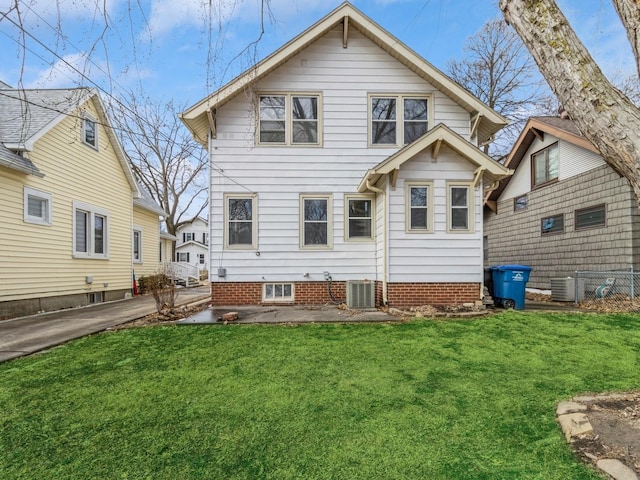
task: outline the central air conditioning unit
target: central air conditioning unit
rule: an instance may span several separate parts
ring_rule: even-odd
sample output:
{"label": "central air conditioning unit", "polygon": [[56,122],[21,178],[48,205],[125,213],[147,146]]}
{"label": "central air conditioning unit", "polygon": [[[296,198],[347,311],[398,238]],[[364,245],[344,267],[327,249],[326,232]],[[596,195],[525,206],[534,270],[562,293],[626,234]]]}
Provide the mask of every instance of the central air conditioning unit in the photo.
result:
{"label": "central air conditioning unit", "polygon": [[[575,294],[575,278],[571,277],[567,277],[565,278],[554,278],[550,279],[551,287],[551,301],[570,302],[576,301]],[[584,279],[578,279],[578,296],[577,301],[580,301],[584,299],[585,287]]]}
{"label": "central air conditioning unit", "polygon": [[346,286],[346,299],[348,308],[375,308],[375,281],[347,281]]}

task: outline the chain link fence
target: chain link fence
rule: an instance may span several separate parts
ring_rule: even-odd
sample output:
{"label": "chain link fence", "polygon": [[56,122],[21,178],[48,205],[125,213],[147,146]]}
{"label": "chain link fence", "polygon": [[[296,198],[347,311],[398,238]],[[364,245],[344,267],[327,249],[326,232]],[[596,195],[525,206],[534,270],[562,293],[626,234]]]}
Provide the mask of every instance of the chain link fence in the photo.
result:
{"label": "chain link fence", "polygon": [[[640,313],[640,273],[635,273],[631,267],[627,270],[605,271],[576,271],[574,279],[567,279],[567,283],[560,287],[567,288],[567,292],[571,294],[576,305],[581,308],[602,312],[629,312]],[[552,298],[553,296],[553,283],[552,285]],[[573,292],[569,291],[573,286]]]}

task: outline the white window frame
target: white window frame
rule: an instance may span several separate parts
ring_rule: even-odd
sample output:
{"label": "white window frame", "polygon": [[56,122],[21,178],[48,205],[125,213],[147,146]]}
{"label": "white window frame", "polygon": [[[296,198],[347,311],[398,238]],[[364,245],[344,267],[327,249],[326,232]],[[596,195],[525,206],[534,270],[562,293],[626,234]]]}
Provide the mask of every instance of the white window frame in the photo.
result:
{"label": "white window frame", "polygon": [[[257,97],[258,111],[256,117],[257,122],[256,127],[256,144],[262,146],[286,146],[303,147],[308,146],[315,147],[322,146],[322,140],[323,136],[322,127],[322,107],[323,103],[321,94],[317,92],[258,92]],[[263,120],[261,117],[261,97],[284,97],[285,101],[284,107],[285,111],[284,119],[280,120],[285,122],[284,142],[271,142],[261,141],[261,123]],[[317,138],[317,142],[294,142],[293,136],[294,132],[293,126],[296,121],[302,121],[297,119],[293,119],[293,97],[315,98],[317,103],[317,119],[308,121],[315,121],[317,126],[316,132]]]}
{"label": "white window frame", "polygon": [[[143,232],[141,227],[135,226],[134,225],[132,235],[132,255],[133,263],[143,263]],[[138,238],[137,242],[138,244],[138,256],[136,259],[136,234]]]}
{"label": "white window frame", "polygon": [[190,257],[189,252],[176,252],[176,261],[180,263],[189,263]]}
{"label": "white window frame", "polygon": [[[25,223],[30,223],[39,225],[50,226],[52,225],[52,194],[24,186],[24,217],[23,219]],[[44,216],[34,216],[29,213],[29,198],[34,198],[43,202],[44,202]]]}
{"label": "white window frame", "polygon": [[205,254],[197,254],[198,256],[198,264],[201,265],[205,265],[206,261],[206,257]]}
{"label": "white window frame", "polygon": [[[375,220],[376,212],[375,195],[367,194],[347,194],[344,198],[344,207],[345,211],[344,216],[344,223],[345,241],[356,242],[370,242],[375,240],[375,232],[376,224]],[[354,217],[354,219],[369,219],[370,225],[370,236],[352,236],[350,230],[350,200],[366,200],[370,201],[371,205],[370,217]]]}
{"label": "white window frame", "polygon": [[[406,220],[405,231],[408,233],[434,233],[434,205],[433,182],[429,181],[412,181],[405,183],[405,202]],[[411,218],[412,208],[425,208],[427,209],[427,228],[413,228]],[[412,188],[427,188],[427,203],[426,207],[417,206],[412,207],[411,200],[411,192]]]}
{"label": "white window frame", "polygon": [[[98,150],[98,124],[96,118],[90,115],[85,114],[83,118],[82,127],[82,140],[84,144]],[[93,143],[87,141],[87,124],[88,122],[92,123],[94,127],[94,139]]]}
{"label": "white window frame", "polygon": [[[428,94],[416,94],[370,93],[368,96],[368,103],[367,107],[368,113],[368,143],[369,147],[383,147],[404,146],[405,123],[416,122],[404,119],[404,106],[405,100],[409,100],[414,99],[427,101],[427,128],[425,134],[433,123],[432,113],[433,109],[432,95]],[[396,138],[394,143],[374,143],[372,138],[373,132],[373,126],[372,103],[374,98],[387,99],[394,99],[396,102],[395,123],[396,131]]]}
{"label": "white window frame", "polygon": [[[262,290],[262,302],[277,303],[289,303],[294,302],[295,296],[295,284],[290,282],[267,282],[263,283]],[[285,286],[286,285],[290,286],[291,294],[290,296],[284,296]],[[279,285],[282,293],[283,294],[278,297],[275,296],[277,288],[275,288]],[[267,297],[268,286],[271,286],[272,295]]]}
{"label": "white window frame", "polygon": [[[299,228],[300,236],[299,240],[300,244],[300,249],[309,250],[329,250],[333,249],[333,200],[331,194],[300,194],[299,213]],[[307,221],[305,218],[305,200],[326,200],[327,204],[327,218],[325,222],[327,225],[327,244],[323,244],[317,245],[313,244],[305,245],[305,224]]]}
{"label": "white window frame", "polygon": [[[559,144],[557,142],[542,148],[542,149],[531,154],[531,181],[532,189],[539,188],[558,181],[559,179],[559,165],[560,161],[559,156]],[[545,164],[545,179],[537,184],[536,179],[536,159],[542,159]],[[550,167],[550,162],[549,153],[554,150],[555,150],[556,171],[557,170],[556,176],[552,177],[549,175]]]}
{"label": "white window frame", "polygon": [[[230,250],[253,250],[257,249],[258,229],[258,197],[254,194],[230,193],[226,193],[224,196],[224,248]],[[252,215],[251,221],[252,237],[251,244],[230,244],[229,239],[229,227],[230,223],[229,206],[229,200],[233,199],[251,199]]]}
{"label": "white window frame", "polygon": [[[72,246],[74,258],[81,258],[105,260],[109,258],[109,245],[110,223],[108,210],[78,201],[73,201],[72,206],[73,232],[72,230],[73,239]],[[86,240],[87,248],[87,252],[79,252],[76,245],[77,235],[76,212],[81,211],[87,213],[87,236]],[[95,223],[96,217],[103,217],[104,221],[103,244],[104,248],[102,253],[95,253]]]}
{"label": "white window frame", "polygon": [[[475,198],[475,191],[473,186],[473,182],[447,182],[447,233],[474,233],[475,229],[475,214],[474,210]],[[467,210],[467,228],[453,228],[452,222],[453,220],[453,209],[461,209],[466,208]],[[452,195],[451,193],[453,188],[467,188],[467,203],[466,207],[457,206],[452,205]]]}

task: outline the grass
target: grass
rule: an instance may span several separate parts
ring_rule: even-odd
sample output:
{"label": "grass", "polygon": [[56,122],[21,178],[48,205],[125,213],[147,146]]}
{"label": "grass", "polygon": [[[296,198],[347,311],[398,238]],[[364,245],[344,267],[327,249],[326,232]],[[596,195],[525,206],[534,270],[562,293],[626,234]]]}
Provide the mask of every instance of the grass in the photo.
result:
{"label": "grass", "polygon": [[161,327],[126,330],[83,338],[44,354],[0,364],[0,479],[367,479],[596,479],[602,477],[574,457],[554,421],[555,403],[578,393],[639,389],[640,345],[640,317],[632,315],[590,315],[505,312],[488,318],[466,321],[415,321],[407,324],[195,327]]}

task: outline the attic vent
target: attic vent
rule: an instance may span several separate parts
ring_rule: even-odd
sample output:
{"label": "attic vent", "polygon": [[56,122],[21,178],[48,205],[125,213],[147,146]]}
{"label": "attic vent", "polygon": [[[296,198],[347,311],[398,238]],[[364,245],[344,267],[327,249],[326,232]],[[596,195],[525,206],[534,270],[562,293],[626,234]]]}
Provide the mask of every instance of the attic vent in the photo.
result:
{"label": "attic vent", "polygon": [[348,308],[373,308],[375,305],[375,283],[371,281],[347,281],[346,295]]}

